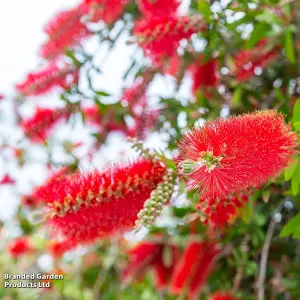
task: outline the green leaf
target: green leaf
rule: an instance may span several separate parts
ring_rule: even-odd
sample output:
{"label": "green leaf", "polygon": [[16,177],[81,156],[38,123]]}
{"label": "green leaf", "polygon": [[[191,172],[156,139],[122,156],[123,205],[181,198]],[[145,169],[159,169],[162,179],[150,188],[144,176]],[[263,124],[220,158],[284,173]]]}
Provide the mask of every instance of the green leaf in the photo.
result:
{"label": "green leaf", "polygon": [[212,19],[212,13],[211,11],[209,2],[205,0],[199,0],[198,3],[198,9],[206,20],[209,21]]}
{"label": "green leaf", "polygon": [[300,131],[300,121],[298,121],[294,123],[294,126],[297,131]]}
{"label": "green leaf", "polygon": [[235,90],[232,96],[232,107],[234,107],[234,108],[239,106],[241,104],[241,100],[242,92],[243,91],[242,88],[239,88],[235,89]]}
{"label": "green leaf", "polygon": [[296,196],[298,194],[299,188],[299,182],[297,177],[296,179],[295,175],[292,179],[291,183],[292,191],[293,196]]}
{"label": "green leaf", "polygon": [[284,44],[286,55],[289,60],[291,63],[295,63],[296,61],[296,59],[294,47],[293,36],[291,30],[287,30],[284,35]]}
{"label": "green leaf", "polygon": [[253,48],[262,38],[266,37],[269,29],[270,29],[270,25],[269,25],[265,23],[261,23],[257,25],[256,25],[253,31],[252,32],[251,36],[249,39],[246,44],[246,48],[249,49]]}
{"label": "green leaf", "polygon": [[295,104],[293,110],[293,122],[296,123],[294,122],[299,122],[300,120],[300,99],[298,99]]}
{"label": "green leaf", "polygon": [[286,167],[284,171],[284,175],[285,181],[287,181],[291,179],[297,167],[297,163],[295,162],[291,163],[288,167]]}
{"label": "green leaf", "polygon": [[290,235],[295,233],[298,228],[299,226],[300,228],[300,214],[298,214],[290,220],[288,222],[282,229],[280,233],[280,237],[286,237]]}
{"label": "green leaf", "polygon": [[103,91],[95,91],[96,94],[100,96],[104,96],[105,97],[110,96],[110,94]]}
{"label": "green leaf", "polygon": [[253,211],[253,207],[252,202],[249,198],[249,200],[242,208],[242,218],[244,222],[248,224],[250,221],[252,217]]}

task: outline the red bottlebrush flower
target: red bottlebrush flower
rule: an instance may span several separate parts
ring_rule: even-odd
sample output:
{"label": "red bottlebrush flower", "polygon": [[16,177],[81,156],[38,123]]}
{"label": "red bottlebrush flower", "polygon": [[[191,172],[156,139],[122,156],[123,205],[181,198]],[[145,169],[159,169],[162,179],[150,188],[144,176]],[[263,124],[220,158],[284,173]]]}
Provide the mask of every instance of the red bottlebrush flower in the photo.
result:
{"label": "red bottlebrush flower", "polygon": [[170,293],[177,295],[181,293],[184,288],[187,287],[189,299],[195,299],[200,293],[203,286],[211,271],[212,267],[219,252],[220,251],[215,243],[207,241],[201,242],[193,241],[195,242],[190,242],[181,258],[175,267],[174,271],[172,275],[169,290],[170,288]]}
{"label": "red bottlebrush flower", "polygon": [[193,91],[195,95],[199,89],[204,88],[212,88],[216,86],[218,84],[219,78],[217,70],[217,62],[215,59],[211,59],[207,62],[203,62],[203,58],[201,55],[200,60],[200,61],[194,64],[193,65],[191,69],[193,80]]}
{"label": "red bottlebrush flower", "polygon": [[238,81],[248,81],[251,77],[255,76],[255,69],[258,68],[264,69],[266,67],[279,56],[278,50],[277,46],[272,49],[267,49],[267,45],[268,41],[267,39],[262,39],[257,45],[254,49],[247,50],[243,50],[238,53],[235,58],[236,77]]}
{"label": "red bottlebrush flower", "polygon": [[15,181],[9,174],[5,174],[1,180],[0,181],[0,185],[11,185],[15,183]]}
{"label": "red bottlebrush flower", "polygon": [[73,249],[76,245],[72,240],[61,240],[63,241],[58,241],[50,242],[47,247],[52,256],[56,258],[60,258],[64,253]]}
{"label": "red bottlebrush flower", "polygon": [[105,23],[110,24],[114,23],[115,21],[119,19],[123,12],[125,7],[128,3],[128,0],[84,0],[84,4],[86,4],[89,8],[89,12],[91,19],[92,22],[104,21]]}
{"label": "red bottlebrush flower", "polygon": [[48,223],[55,229],[64,236],[76,242],[81,242],[90,241],[101,236],[109,235],[124,231],[133,227],[138,213],[143,207],[144,202],[148,199],[152,191],[162,179],[166,170],[162,163],[141,159],[130,165],[122,167],[117,167],[102,173],[97,172],[97,171],[85,174],[76,173],[70,176],[66,176],[51,182],[38,190],[38,196],[48,204]]}
{"label": "red bottlebrush flower", "polygon": [[41,143],[45,142],[50,132],[56,124],[60,121],[69,117],[70,113],[69,109],[63,108],[54,109],[48,108],[37,108],[35,114],[31,118],[22,121],[21,126],[23,129],[25,135],[33,142],[37,143]]}
{"label": "red bottlebrush flower", "polygon": [[[142,242],[136,246],[129,254],[130,257],[129,262],[123,273],[123,280],[126,282],[133,278],[142,279],[146,272],[150,269],[154,270],[154,274],[155,284],[157,289],[161,289],[165,288],[168,283],[171,274],[178,257],[178,252],[176,247],[154,242]],[[170,265],[167,265],[164,259],[164,251],[168,250],[170,251]]]}
{"label": "red bottlebrush flower", "polygon": [[83,4],[74,8],[60,12],[53,18],[50,21],[45,27],[45,31],[48,35],[48,39],[42,47],[40,53],[43,58],[49,59],[53,59],[65,53],[66,49],[76,45],[84,38],[90,35],[90,32],[86,26],[81,21],[82,16],[86,13],[86,8]]}
{"label": "red bottlebrush flower", "polygon": [[16,258],[28,253],[32,250],[32,248],[27,237],[22,237],[14,240],[8,245],[8,249],[11,255],[12,256]]}
{"label": "red bottlebrush flower", "polygon": [[268,111],[260,111],[248,114],[208,122],[202,127],[197,127],[186,132],[183,139],[179,145],[180,152],[177,160],[181,175],[185,177],[187,181],[187,186],[191,189],[198,189],[201,193],[201,197],[207,199],[220,197],[224,198],[231,194],[244,191],[251,187],[258,187],[265,183],[270,177],[277,176],[287,165],[295,153],[295,148],[297,144],[297,139],[296,134],[292,132],[290,126],[285,124],[283,115],[273,110]]}
{"label": "red bottlebrush flower", "polygon": [[40,204],[40,202],[41,204],[40,199],[39,199],[33,194],[31,195],[24,195],[21,200],[21,204],[31,209],[33,209],[37,208]]}
{"label": "red bottlebrush flower", "polygon": [[180,0],[138,0],[138,5],[139,9],[144,16],[148,18],[157,17],[171,16],[176,15],[177,10],[180,4]]}
{"label": "red bottlebrush flower", "polygon": [[127,105],[128,103],[129,108],[133,108],[135,104],[145,97],[146,89],[147,85],[145,85],[143,78],[139,78],[134,82],[132,86],[124,90],[122,95],[121,100],[126,102]]}
{"label": "red bottlebrush flower", "polygon": [[203,23],[201,17],[197,16],[193,16],[189,17],[185,16],[178,17],[168,16],[163,17],[143,19],[135,23],[134,33],[137,38],[138,43],[145,53],[151,57],[154,63],[160,65],[163,59],[171,57],[176,54],[177,49],[181,40],[190,38],[192,35],[201,29]]}
{"label": "red bottlebrush flower", "polygon": [[237,298],[232,296],[232,295],[226,292],[220,291],[218,291],[214,293],[209,299],[210,300],[237,300]]}
{"label": "red bottlebrush flower", "polygon": [[24,82],[16,85],[16,89],[22,94],[26,96],[38,96],[48,92],[52,90],[53,88],[58,87],[66,89],[72,84],[78,83],[79,70],[71,65],[66,65],[60,66],[56,63],[52,63],[44,69],[36,72],[29,73],[26,78]]}

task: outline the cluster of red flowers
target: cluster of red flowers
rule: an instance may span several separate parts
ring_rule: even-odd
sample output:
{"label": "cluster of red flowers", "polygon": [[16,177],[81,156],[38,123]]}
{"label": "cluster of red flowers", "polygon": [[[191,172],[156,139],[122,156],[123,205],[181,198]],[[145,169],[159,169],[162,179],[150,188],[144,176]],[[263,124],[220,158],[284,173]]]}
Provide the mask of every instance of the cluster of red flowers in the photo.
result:
{"label": "cluster of red flowers", "polygon": [[[123,280],[126,282],[134,278],[138,280],[142,280],[145,274],[149,269],[153,269],[155,277],[155,284],[157,289],[162,289],[166,287],[170,279],[172,272],[177,261],[179,257],[179,252],[177,247],[173,246],[167,246],[162,243],[152,242],[142,242],[131,250],[129,254],[129,261],[128,265],[125,269],[123,275]],[[164,258],[164,254],[167,250],[170,255],[168,263]]]}
{"label": "cluster of red flowers", "polygon": [[118,20],[123,12],[125,7],[128,3],[128,0],[83,0],[83,3],[88,6],[88,11],[90,16],[90,20],[93,22],[103,21],[108,24],[111,24]]}
{"label": "cluster of red flowers", "polygon": [[45,142],[50,132],[53,128],[58,122],[68,118],[71,112],[66,108],[58,108],[54,109],[50,108],[37,108],[35,114],[30,118],[22,121],[21,126],[23,130],[25,135],[33,142],[37,143],[41,143]]}
{"label": "cluster of red flowers", "polygon": [[178,8],[180,4],[180,0],[138,0],[138,7],[143,16],[147,18],[158,17],[171,16],[176,15],[177,11]]}
{"label": "cluster of red flowers", "polygon": [[90,31],[88,29],[86,25],[81,22],[81,18],[86,12],[85,6],[80,5],[76,7],[59,13],[46,25],[45,30],[48,36],[48,39],[42,47],[40,52],[41,56],[47,59],[54,59],[63,54],[64,54],[67,49],[76,45],[84,38],[90,35]]}
{"label": "cluster of red flowers", "polygon": [[59,258],[66,252],[73,249],[76,245],[72,240],[67,240],[67,239],[65,240],[57,241],[53,241],[49,242],[48,247],[47,245],[48,250],[53,257],[55,258]]}
{"label": "cluster of red flowers", "polygon": [[45,185],[38,190],[38,196],[48,204],[48,222],[56,230],[64,236],[76,242],[84,242],[91,241],[98,237],[112,234],[132,228],[136,221],[138,212],[142,209],[144,203],[149,197],[152,191],[162,179],[166,169],[160,162],[145,159],[141,159],[127,166],[117,167],[102,173],[97,172],[97,171],[85,174],[78,173],[68,176],[64,176]]}
{"label": "cluster of red flowers", "polygon": [[8,245],[8,249],[12,257],[18,258],[19,257],[32,251],[32,247],[27,237],[21,237],[14,240]]}
{"label": "cluster of red flowers", "polygon": [[[126,281],[133,277],[141,280],[147,270],[153,269],[155,276],[156,288],[161,289],[168,288],[171,294],[176,295],[182,294],[186,288],[189,299],[196,299],[201,292],[204,285],[212,270],[213,265],[220,251],[216,243],[209,241],[198,242],[194,241],[188,244],[182,255],[180,255],[179,248],[173,245],[167,245],[157,242],[142,242],[135,247],[129,254],[129,263],[124,272],[123,279]],[[168,251],[169,254],[167,262],[163,251]]]}
{"label": "cluster of red flowers", "polygon": [[218,65],[216,60],[214,59],[209,59],[211,60],[205,62],[203,57],[202,54],[199,58],[199,61],[195,62],[191,67],[190,70],[192,74],[193,82],[193,90],[194,94],[197,94],[197,91],[202,88],[215,88],[219,81],[218,74],[219,76],[217,69],[218,69]]}
{"label": "cluster of red flowers", "polygon": [[[201,193],[201,200],[213,204],[217,207],[210,207],[213,211],[218,208],[217,214],[223,214],[227,215],[232,213],[232,207],[225,203],[224,198],[234,204],[228,197],[234,193],[240,193],[252,187],[258,187],[265,183],[269,178],[276,176],[283,170],[294,155],[298,137],[291,130],[290,126],[285,124],[283,116],[275,111],[262,111],[206,123],[203,127],[197,127],[186,132],[183,139],[179,145],[180,152],[177,160],[180,173],[187,179],[187,187],[191,189],[198,189]],[[222,202],[221,207],[217,205]]]}
{"label": "cluster of red flowers", "polygon": [[178,17],[174,16],[162,16],[162,17],[146,19],[141,19],[135,23],[134,33],[137,38],[137,42],[147,55],[152,58],[154,63],[160,65],[164,59],[169,58],[175,55],[179,46],[181,40],[190,38],[195,33],[201,29],[202,25],[202,19],[198,16],[182,16]]}
{"label": "cluster of red flowers", "polygon": [[50,63],[45,69],[35,72],[29,73],[26,78],[22,83],[16,85],[16,89],[22,94],[26,96],[38,96],[45,93],[49,91],[55,87],[60,87],[66,89],[70,87],[70,85],[78,83],[79,70],[71,65],[66,65],[60,66],[56,63]]}
{"label": "cluster of red flowers", "polygon": [[267,44],[268,46],[268,39],[262,39],[257,45],[257,46],[252,49],[248,50],[243,50],[238,53],[235,58],[236,78],[240,81],[246,81],[255,75],[256,68],[260,68],[262,69],[269,65],[273,61],[279,56],[278,50],[277,46],[272,49],[268,49]]}

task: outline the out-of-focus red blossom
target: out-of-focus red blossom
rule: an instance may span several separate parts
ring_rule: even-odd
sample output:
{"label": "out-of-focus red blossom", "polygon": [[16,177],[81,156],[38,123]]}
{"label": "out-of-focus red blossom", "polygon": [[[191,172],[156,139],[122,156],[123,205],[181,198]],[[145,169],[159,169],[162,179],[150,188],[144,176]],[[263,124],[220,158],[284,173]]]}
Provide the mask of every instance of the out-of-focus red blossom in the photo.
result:
{"label": "out-of-focus red blossom", "polygon": [[144,51],[153,61],[153,62],[159,66],[161,65],[164,59],[167,59],[175,55],[180,42],[183,39],[189,39],[191,35],[200,30],[203,25],[202,18],[198,16],[182,16],[178,17],[172,16],[163,16],[161,17],[155,17],[148,19],[142,19],[136,22],[134,28],[134,34],[137,38],[137,41],[139,45]]}
{"label": "out-of-focus red blossom", "polygon": [[197,299],[211,271],[217,256],[220,250],[215,242],[209,241],[197,242],[199,241],[193,241],[189,243],[182,256],[176,265],[173,273],[172,274],[171,280],[169,288],[171,294],[177,295],[181,293],[183,289],[187,288],[188,294],[188,299]]}
{"label": "out-of-focus red blossom", "polygon": [[127,129],[126,124],[119,124],[115,122],[114,121],[114,112],[108,113],[104,115],[100,112],[99,108],[96,104],[91,106],[86,106],[82,109],[85,119],[86,123],[91,125],[96,126],[99,131],[99,133],[109,133],[115,131],[119,131],[124,133],[127,134]]}
{"label": "out-of-focus red blossom", "polygon": [[161,163],[141,159],[127,166],[113,168],[101,173],[96,171],[84,174],[78,172],[72,175],[62,177],[45,185],[38,190],[38,196],[48,204],[48,223],[52,228],[63,236],[75,242],[85,242],[92,241],[97,238],[111,235],[132,228],[136,221],[138,212],[143,208],[144,203],[149,197],[151,192],[157,185],[161,181],[166,169]]}
{"label": "out-of-focus red blossom", "polygon": [[190,70],[192,75],[193,81],[193,91],[195,95],[199,89],[204,88],[212,88],[216,87],[219,81],[218,66],[217,61],[214,59],[210,59],[209,61],[205,62],[203,60],[203,56],[201,56],[198,61],[191,66]]}
{"label": "out-of-focus red blossom", "polygon": [[183,60],[181,56],[180,57],[177,53],[175,54],[174,54],[164,66],[163,72],[168,75],[175,76],[173,77],[177,76],[182,66],[183,62]]}
{"label": "out-of-focus red blossom", "polygon": [[248,81],[251,77],[255,76],[255,69],[258,68],[264,69],[266,67],[272,62],[276,60],[279,55],[279,51],[278,47],[273,47],[271,50],[267,49],[268,43],[268,39],[263,39],[252,49],[240,51],[235,57],[236,80],[241,81]]}
{"label": "out-of-focus red blossom", "polygon": [[33,250],[27,237],[21,237],[11,241],[8,245],[8,251],[10,252],[11,256],[16,258],[24,255],[32,251]]}
{"label": "out-of-focus red blossom", "polygon": [[50,63],[46,68],[39,71],[29,73],[26,78],[22,83],[15,85],[18,92],[26,96],[38,96],[48,92],[52,90],[53,88],[58,87],[65,89],[69,88],[73,84],[78,83],[79,70],[73,66],[66,64],[60,65],[57,63]]}
{"label": "out-of-focus red blossom", "polygon": [[237,300],[237,298],[232,296],[230,293],[221,291],[219,291],[215,292],[212,296],[210,296],[209,300]]}
{"label": "out-of-focus red blossom", "polygon": [[[151,269],[154,273],[155,283],[157,289],[164,289],[168,283],[170,279],[170,275],[178,258],[178,250],[176,246],[170,245],[164,245],[160,243],[154,242],[142,242],[131,250],[129,254],[129,262],[123,273],[123,281],[127,282],[135,277],[138,280],[142,280],[146,272]],[[170,251],[170,260],[169,265],[164,261],[164,251]]]}
{"label": "out-of-focus red blossom", "polygon": [[4,99],[4,95],[0,94],[0,101]]}
{"label": "out-of-focus red blossom", "polygon": [[54,59],[61,55],[63,55],[68,48],[75,46],[84,38],[85,38],[91,34],[86,25],[81,22],[82,17],[87,11],[85,5],[80,5],[76,7],[68,10],[62,11],[53,17],[45,27],[45,31],[48,36],[48,39],[40,49],[40,53],[43,58],[50,59]]}
{"label": "out-of-focus red blossom", "polygon": [[37,108],[35,114],[31,117],[22,121],[21,126],[23,130],[25,135],[33,142],[38,143],[42,143],[46,141],[50,132],[53,128],[58,122],[68,118],[71,112],[66,108],[58,108],[54,109],[50,108]]}
{"label": "out-of-focus red blossom", "polygon": [[141,98],[144,103],[145,92],[146,94],[146,89],[147,85],[145,83],[144,79],[141,77],[140,76],[133,84],[133,85],[127,88],[123,91],[123,95],[121,96],[121,100],[125,102],[130,107],[128,108],[133,109],[136,103],[140,102]]}
{"label": "out-of-focus red blossom", "polygon": [[38,207],[41,203],[40,199],[37,198],[39,197],[35,197],[37,196],[33,194],[31,195],[24,195],[21,199],[21,203],[22,205],[27,207],[31,209],[34,209]]}
{"label": "out-of-focus red blossom", "polygon": [[128,4],[128,0],[84,0],[84,4],[88,6],[89,16],[90,14],[90,20],[93,22],[103,21],[108,24],[111,24],[118,20],[122,14],[126,5]]}
{"label": "out-of-focus red blossom", "polygon": [[297,144],[297,137],[295,133],[291,131],[291,127],[284,122],[284,116],[275,110],[266,110],[232,117],[225,119],[218,119],[214,121],[208,122],[202,127],[197,127],[186,132],[183,139],[179,144],[180,151],[177,160],[181,175],[185,177],[187,181],[187,185],[189,189],[197,189],[201,191],[201,196],[208,199],[218,197],[223,198],[236,192],[241,192],[252,187],[259,187],[263,184],[270,178],[278,175],[284,169],[295,154],[295,148]]}
{"label": "out-of-focus red blossom", "polygon": [[138,7],[141,12],[144,16],[148,18],[157,17],[171,16],[176,15],[177,11],[178,8],[180,4],[180,0],[138,0]]}
{"label": "out-of-focus red blossom", "polygon": [[9,174],[5,174],[0,181],[0,185],[10,185],[15,184],[15,181]]}
{"label": "out-of-focus red blossom", "polygon": [[60,258],[64,253],[73,249],[76,245],[72,240],[63,240],[61,241],[51,241],[47,246],[48,249],[52,256],[56,258]]}

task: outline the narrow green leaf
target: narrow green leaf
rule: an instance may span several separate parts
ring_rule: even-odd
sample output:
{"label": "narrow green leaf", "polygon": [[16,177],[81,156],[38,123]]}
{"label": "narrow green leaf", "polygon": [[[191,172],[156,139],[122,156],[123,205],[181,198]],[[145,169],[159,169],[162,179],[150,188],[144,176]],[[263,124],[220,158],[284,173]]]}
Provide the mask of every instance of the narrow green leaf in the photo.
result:
{"label": "narrow green leaf", "polygon": [[246,44],[246,48],[249,49],[253,48],[262,38],[266,37],[269,29],[270,29],[270,25],[269,25],[265,23],[258,23],[260,24],[256,25],[249,39]]}
{"label": "narrow green leaf", "polygon": [[288,167],[286,167],[284,171],[284,175],[285,181],[287,181],[291,179],[297,167],[297,163],[295,162],[291,163]]}
{"label": "narrow green leaf", "polygon": [[236,88],[232,96],[232,107],[234,107],[234,108],[239,106],[241,103],[242,90],[241,88],[237,88],[237,90]]}
{"label": "narrow green leaf", "polygon": [[110,96],[110,94],[103,91],[95,91],[96,94],[102,96],[106,97],[109,96]]}
{"label": "narrow green leaf", "polygon": [[296,216],[289,220],[287,224],[283,227],[280,233],[280,237],[286,237],[292,234],[296,231],[299,226],[300,228],[300,214],[297,214]]}
{"label": "narrow green leaf", "polygon": [[292,191],[293,196],[296,196],[298,194],[299,188],[299,181],[297,177],[296,179],[295,175],[292,179],[291,183]]}
{"label": "narrow green leaf", "polygon": [[294,126],[297,131],[300,131],[300,121],[298,121],[294,123]]}
{"label": "narrow green leaf", "polygon": [[293,122],[296,123],[294,122],[299,122],[300,120],[300,99],[298,99],[295,104],[293,110]]}
{"label": "narrow green leaf", "polygon": [[212,16],[212,12],[211,11],[209,2],[205,0],[199,0],[198,3],[198,9],[204,18],[208,21],[210,21]]}
{"label": "narrow green leaf", "polygon": [[242,211],[242,218],[245,223],[249,223],[252,217],[253,209],[252,201],[249,198],[249,201],[243,206]]}
{"label": "narrow green leaf", "polygon": [[289,60],[291,63],[295,63],[296,61],[296,59],[294,47],[293,36],[291,30],[287,30],[284,35],[284,44],[286,55]]}

